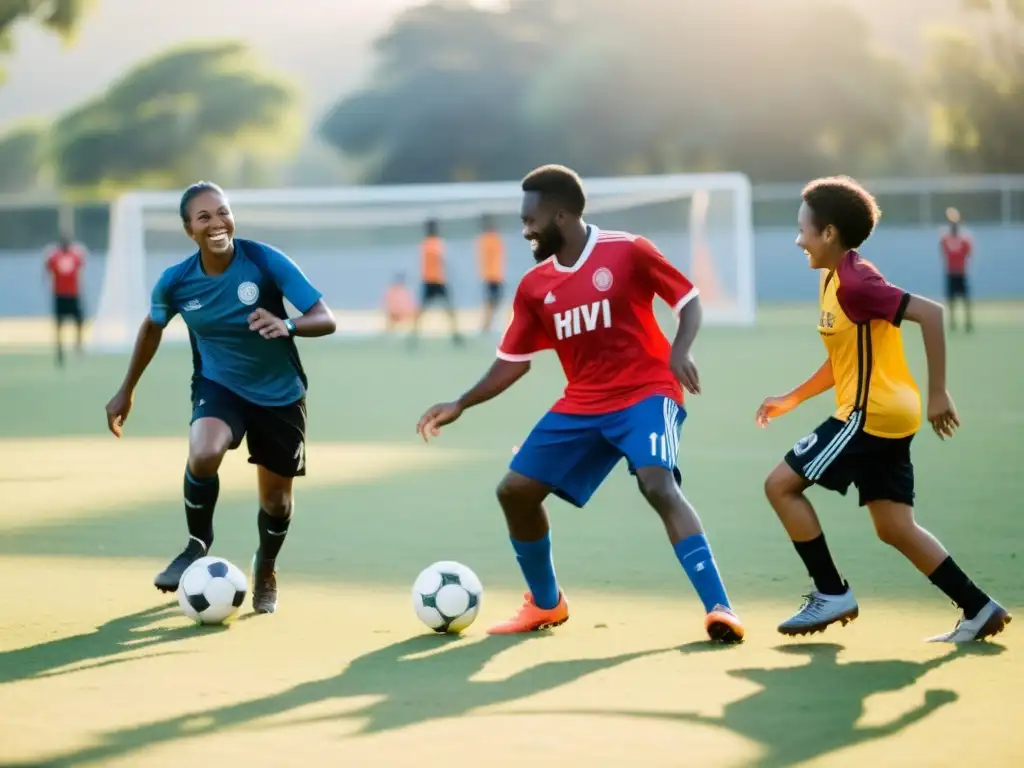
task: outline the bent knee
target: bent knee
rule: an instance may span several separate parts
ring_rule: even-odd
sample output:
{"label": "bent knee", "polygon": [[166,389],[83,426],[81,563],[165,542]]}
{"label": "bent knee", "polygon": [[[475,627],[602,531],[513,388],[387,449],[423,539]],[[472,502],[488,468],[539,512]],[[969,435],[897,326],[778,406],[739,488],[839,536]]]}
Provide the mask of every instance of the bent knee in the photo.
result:
{"label": "bent knee", "polygon": [[671,507],[678,499],[680,495],[680,490],[671,472],[660,467],[642,468],[637,471],[637,480],[640,491],[651,506],[660,511]]}
{"label": "bent knee", "polygon": [[808,486],[807,481],[799,475],[785,462],[780,462],[768,475],[764,483],[764,490],[766,497],[770,500],[777,500],[789,495],[799,494]]}
{"label": "bent knee", "polygon": [[543,502],[549,492],[548,487],[537,481],[515,472],[508,472],[498,485],[496,489],[496,496],[503,509],[508,509],[523,505],[535,505]]}
{"label": "bent knee", "polygon": [[189,471],[197,477],[208,477],[217,473],[227,450],[227,446],[222,447],[216,446],[196,446],[191,449],[188,460]]}
{"label": "bent knee", "polygon": [[289,517],[293,509],[293,496],[290,490],[278,489],[274,489],[261,492],[260,497],[260,507],[272,517]]}

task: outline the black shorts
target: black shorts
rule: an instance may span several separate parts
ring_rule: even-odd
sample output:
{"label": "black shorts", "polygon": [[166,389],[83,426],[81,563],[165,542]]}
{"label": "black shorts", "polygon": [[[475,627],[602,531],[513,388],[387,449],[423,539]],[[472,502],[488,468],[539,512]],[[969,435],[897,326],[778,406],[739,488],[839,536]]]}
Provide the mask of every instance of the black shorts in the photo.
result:
{"label": "black shorts", "polygon": [[54,296],[54,315],[58,321],[69,318],[80,325],[83,321],[83,316],[80,298],[76,296]]}
{"label": "black shorts", "polygon": [[968,298],[969,292],[966,275],[960,274],[946,274],[946,294],[948,299],[961,298]]}
{"label": "black shorts", "polygon": [[233,439],[230,448],[235,450],[246,436],[250,463],[262,466],[274,473],[286,477],[300,477],[306,474],[305,434],[306,430],[306,408],[304,398],[286,406],[261,406],[245,399],[223,386],[200,376],[194,383],[191,423],[200,418],[216,418],[225,422],[231,428]]}
{"label": "black shorts", "polygon": [[450,304],[450,299],[447,284],[443,283],[434,283],[426,282],[422,284],[421,301],[421,306],[425,306],[435,301],[439,300]]}
{"label": "black shorts", "polygon": [[492,305],[496,305],[500,303],[503,295],[503,283],[499,282],[485,282],[485,301]]}
{"label": "black shorts", "polygon": [[871,435],[860,430],[863,414],[855,411],[846,423],[831,417],[811,433],[797,442],[793,449],[786,454],[785,461],[796,472],[810,482],[845,495],[851,483],[858,488],[860,506],[882,499],[912,506],[914,501],[914,471],[909,449],[914,435],[901,438],[885,438]]}

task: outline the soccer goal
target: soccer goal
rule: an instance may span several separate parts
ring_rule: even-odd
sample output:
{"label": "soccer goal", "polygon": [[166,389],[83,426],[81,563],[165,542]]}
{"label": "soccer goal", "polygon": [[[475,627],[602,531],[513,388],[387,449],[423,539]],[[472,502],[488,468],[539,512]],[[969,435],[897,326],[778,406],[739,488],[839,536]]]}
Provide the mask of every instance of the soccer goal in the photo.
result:
{"label": "soccer goal", "polygon": [[[447,283],[462,322],[470,323],[483,303],[484,291],[477,264],[476,243],[483,215],[491,216],[505,245],[506,306],[518,279],[534,262],[528,244],[522,239],[519,212],[522,193],[518,182],[423,185],[228,191],[236,222],[236,236],[268,242],[290,255],[322,291],[338,318],[341,335],[380,333],[385,328],[383,300],[390,287],[403,281],[415,302],[419,299],[420,247],[427,219],[436,219],[445,244]],[[755,307],[751,187],[745,174],[723,173],[586,179],[587,218],[602,229],[625,230],[646,236],[701,289],[707,324],[753,324]],[[89,341],[94,350],[122,351],[131,347],[139,323],[148,310],[149,293],[161,270],[191,253],[192,245],[183,232],[178,210],[179,194],[140,192],[123,195],[113,206],[104,281]],[[172,338],[187,338],[179,317],[166,332]]]}

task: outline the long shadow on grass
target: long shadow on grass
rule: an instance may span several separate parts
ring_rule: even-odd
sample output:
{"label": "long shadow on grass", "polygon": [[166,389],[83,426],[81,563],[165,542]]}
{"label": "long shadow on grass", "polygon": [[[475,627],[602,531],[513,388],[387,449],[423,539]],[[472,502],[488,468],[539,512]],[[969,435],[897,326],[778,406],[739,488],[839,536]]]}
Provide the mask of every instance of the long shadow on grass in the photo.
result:
{"label": "long shadow on grass", "polygon": [[[0,652],[0,685],[28,679],[49,677],[127,662],[138,658],[135,654],[141,649],[165,644],[195,636],[197,629],[192,625],[171,628],[152,626],[158,622],[172,616],[181,616],[176,601],[110,620],[93,631],[13,650]],[[225,626],[204,627],[204,631],[223,631]],[[147,658],[174,652],[170,651],[154,654],[147,654]]]}
{"label": "long shadow on grass", "polygon": [[959,695],[949,690],[935,689],[926,691],[920,704],[884,725],[858,726],[866,699],[875,694],[898,691],[913,684],[925,674],[959,658],[969,655],[996,655],[1006,649],[1001,645],[981,643],[955,648],[945,655],[923,663],[900,660],[887,660],[840,663],[838,658],[843,646],[832,644],[806,644],[781,646],[775,649],[786,654],[809,656],[809,663],[791,667],[739,669],[728,672],[732,676],[758,684],[762,688],[749,696],[727,704],[719,718],[690,712],[660,712],[616,710],[522,711],[517,714],[609,715],[713,726],[724,728],[760,745],[763,751],[759,760],[751,765],[757,768],[781,768],[824,756],[839,749],[890,736],[924,719],[940,708],[957,700]]}
{"label": "long shadow on grass", "polygon": [[379,733],[432,720],[458,716],[478,708],[516,700],[565,685],[597,671],[613,667],[641,657],[676,649],[660,649],[628,653],[606,658],[551,661],[521,671],[504,680],[482,681],[472,680],[497,653],[524,642],[543,642],[543,636],[489,636],[477,642],[450,636],[416,636],[365,654],[353,661],[336,676],[302,684],[266,697],[103,734],[96,746],[45,760],[45,764],[54,768],[110,760],[163,743],[211,734],[296,710],[317,703],[359,696],[376,696],[379,700],[355,710],[274,724],[285,728],[301,723],[326,722],[361,722],[355,735]]}

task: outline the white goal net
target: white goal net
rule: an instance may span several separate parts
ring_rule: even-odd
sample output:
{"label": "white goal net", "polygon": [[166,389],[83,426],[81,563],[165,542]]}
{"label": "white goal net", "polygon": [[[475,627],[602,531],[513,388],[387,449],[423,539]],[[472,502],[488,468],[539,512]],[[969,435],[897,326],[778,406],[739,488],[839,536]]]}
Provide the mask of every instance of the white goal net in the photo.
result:
{"label": "white goal net", "polygon": [[[522,238],[519,214],[522,193],[518,182],[395,186],[227,191],[236,221],[236,237],[265,241],[290,255],[319,289],[337,316],[341,335],[380,333],[385,328],[383,302],[390,285],[402,277],[414,301],[419,301],[420,247],[427,219],[437,219],[445,247],[446,277],[462,330],[473,333],[485,295],[476,249],[482,216],[492,217],[505,249],[505,305],[496,325],[503,328],[514,285],[534,261],[528,244]],[[588,200],[586,218],[603,229],[624,230],[647,237],[701,289],[706,324],[753,324],[755,307],[751,190],[748,177],[737,173],[589,179],[585,181]],[[88,341],[94,350],[123,351],[131,348],[138,326],[147,312],[150,292],[161,271],[195,250],[184,233],[178,213],[179,194],[142,192],[124,195],[114,203],[102,291]],[[179,317],[167,331],[170,338],[187,338]]]}

